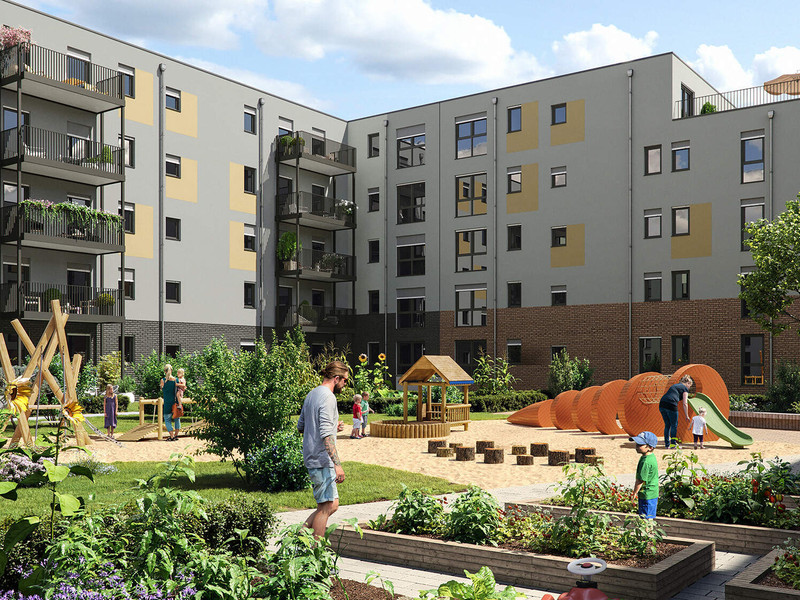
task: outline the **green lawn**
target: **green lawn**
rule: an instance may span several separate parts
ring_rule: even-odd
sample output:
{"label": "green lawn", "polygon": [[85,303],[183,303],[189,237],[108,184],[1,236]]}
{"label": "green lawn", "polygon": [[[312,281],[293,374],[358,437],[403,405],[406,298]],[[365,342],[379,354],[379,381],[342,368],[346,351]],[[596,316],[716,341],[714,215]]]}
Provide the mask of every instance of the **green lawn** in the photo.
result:
{"label": "green lawn", "polygon": [[[115,435],[119,435],[128,431],[139,425],[139,419],[138,415],[122,415],[118,417],[118,426],[115,430]],[[89,417],[86,419],[90,422],[102,432],[105,433],[104,420],[103,416]],[[57,430],[56,426],[52,425],[40,425],[38,429],[38,435],[48,434],[54,436]],[[6,426],[5,431],[0,432],[5,437],[9,437],[13,434],[15,427],[9,423]],[[28,423],[33,436],[36,432],[35,423],[32,421]],[[152,423],[152,417],[146,415],[144,423]],[[94,433],[89,427],[85,427],[90,435]],[[42,445],[45,445],[41,438]]]}

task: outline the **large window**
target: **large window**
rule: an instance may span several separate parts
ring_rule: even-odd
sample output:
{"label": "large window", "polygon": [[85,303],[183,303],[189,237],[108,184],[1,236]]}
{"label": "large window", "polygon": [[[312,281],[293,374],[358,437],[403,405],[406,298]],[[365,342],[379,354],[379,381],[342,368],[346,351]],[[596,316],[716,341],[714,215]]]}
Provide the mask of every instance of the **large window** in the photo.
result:
{"label": "large window", "polygon": [[565,306],[567,303],[567,289],[565,285],[555,285],[551,287],[551,306]]}
{"label": "large window", "polygon": [[418,341],[414,342],[398,342],[397,347],[397,376],[401,375],[407,371],[424,353],[424,342]]}
{"label": "large window", "polygon": [[661,372],[661,337],[644,337],[639,339],[639,373],[650,372]]}
{"label": "large window", "polygon": [[425,134],[397,138],[397,169],[406,168],[425,164],[425,151],[426,147]]}
{"label": "large window", "polygon": [[166,302],[171,303],[181,303],[181,282],[177,281],[165,281],[165,290]]}
{"label": "large window", "polygon": [[480,155],[485,155],[487,152],[487,121],[485,117],[480,119],[470,120],[456,123],[456,135],[457,159]]}
{"label": "large window", "polygon": [[742,385],[764,385],[764,335],[742,335],[741,351],[741,361]]}
{"label": "large window", "polygon": [[368,158],[377,157],[380,155],[380,137],[378,133],[368,134]]}
{"label": "large window", "polygon": [[741,143],[741,183],[747,183],[764,181],[764,137],[762,135],[757,137],[742,138]]}
{"label": "large window", "polygon": [[410,184],[397,186],[398,224],[425,221],[425,182],[421,182]]}
{"label": "large window", "polygon": [[257,124],[256,109],[246,106],[245,105],[243,115],[243,131],[248,133],[255,134],[257,133]]}
{"label": "large window", "polygon": [[468,373],[472,374],[477,366],[477,359],[485,352],[487,347],[486,340],[455,340],[455,358],[457,363]]}
{"label": "large window", "polygon": [[486,270],[488,266],[487,243],[487,229],[480,229],[478,230],[462,231],[456,232],[456,271],[475,271]]}
{"label": "large window", "polygon": [[690,297],[690,289],[689,285],[690,279],[690,273],[688,270],[672,271],[672,300],[688,300]]}
{"label": "large window", "polygon": [[[16,184],[4,183],[3,186],[4,200],[5,204],[13,204],[17,203],[17,188]],[[22,185],[22,199],[25,200],[30,198],[30,186],[26,185]]]}
{"label": "large window", "polygon": [[380,243],[377,239],[375,240],[368,240],[368,263],[376,263],[380,262]]}
{"label": "large window", "polygon": [[662,275],[659,271],[654,273],[644,273],[644,300],[648,302],[662,301]]}
{"label": "large window", "polygon": [[413,244],[415,245],[399,246],[397,249],[397,276],[425,275],[425,244]]}
{"label": "large window", "polygon": [[745,242],[751,237],[745,229],[748,225],[760,219],[763,219],[765,215],[765,205],[763,199],[757,199],[742,202],[741,211],[741,251],[748,251],[749,249]]}
{"label": "large window", "polygon": [[514,307],[521,307],[522,303],[522,286],[521,282],[507,282],[507,305],[509,308]]}
{"label": "large window", "polygon": [[645,175],[659,174],[662,170],[661,155],[661,145],[656,145],[654,146],[649,146],[644,148],[645,155],[644,159],[645,167]]}
{"label": "large window", "polygon": [[425,327],[425,297],[415,297],[413,298],[397,298],[397,329],[402,328]]}
{"label": "large window", "polygon": [[521,122],[521,108],[522,107],[518,106],[508,108],[508,132],[510,133],[514,132],[521,131],[522,127]]}
{"label": "large window", "polygon": [[456,291],[456,326],[485,326],[487,322],[487,291],[485,287],[478,289],[462,289]]}
{"label": "large window", "polygon": [[683,365],[689,363],[689,338],[688,334],[683,336],[672,336],[672,365]]}
{"label": "large window", "polygon": [[484,172],[479,174],[456,177],[456,201],[457,205],[456,216],[459,217],[477,215],[482,215],[487,213],[487,176]]}
{"label": "large window", "polygon": [[672,236],[678,236],[689,235],[690,231],[690,211],[689,207],[678,207],[672,209]]}
{"label": "large window", "polygon": [[244,192],[252,194],[256,194],[256,177],[257,173],[255,168],[244,166]]}
{"label": "large window", "polygon": [[507,247],[508,251],[516,251],[522,249],[522,224],[514,224],[512,225],[508,225],[507,230],[507,240],[508,244]]}
{"label": "large window", "polygon": [[690,151],[689,142],[676,142],[672,144],[672,171],[675,172],[689,170],[690,166]]}
{"label": "large window", "polygon": [[255,282],[244,282],[243,291],[243,304],[245,308],[256,308],[256,286]]}
{"label": "large window", "polygon": [[649,209],[644,212],[644,238],[656,238],[661,237],[661,225],[662,215],[660,209]]}

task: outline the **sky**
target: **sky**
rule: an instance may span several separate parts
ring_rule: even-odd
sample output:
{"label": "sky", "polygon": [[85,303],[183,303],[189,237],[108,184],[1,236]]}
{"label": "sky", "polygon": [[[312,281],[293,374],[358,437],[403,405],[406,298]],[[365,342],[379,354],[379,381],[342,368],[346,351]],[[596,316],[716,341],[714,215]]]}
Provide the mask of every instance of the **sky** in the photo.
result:
{"label": "sky", "polygon": [[670,51],[674,52],[722,92],[759,85],[781,74],[800,72],[800,41],[795,34],[800,17],[800,2],[761,0],[642,2],[582,0],[299,0],[15,0],[20,3],[348,120],[431,102]]}

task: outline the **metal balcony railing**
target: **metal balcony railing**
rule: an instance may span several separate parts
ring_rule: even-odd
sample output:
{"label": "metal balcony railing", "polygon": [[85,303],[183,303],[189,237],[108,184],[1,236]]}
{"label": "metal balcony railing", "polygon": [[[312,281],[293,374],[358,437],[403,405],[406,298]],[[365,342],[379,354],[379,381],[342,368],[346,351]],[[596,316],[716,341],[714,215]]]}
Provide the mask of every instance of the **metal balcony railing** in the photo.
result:
{"label": "metal balcony railing", "polygon": [[122,317],[122,304],[119,290],[112,288],[101,288],[37,282],[24,282],[20,285],[16,282],[0,284],[0,312],[18,314],[25,312],[49,312],[51,300],[58,299],[64,312],[74,315],[86,315]]}
{"label": "metal balcony railing", "polygon": [[100,94],[119,100],[123,100],[123,89],[121,75],[118,71],[56,51],[33,44],[25,44],[6,49],[0,53],[0,79],[4,80],[18,76],[22,72],[27,73]]}
{"label": "metal balcony railing", "polygon": [[355,256],[315,250],[301,250],[294,261],[286,261],[283,265],[283,271],[306,270],[322,273],[329,273],[332,278],[351,278],[355,276]]}
{"label": "metal balcony railing", "polygon": [[326,138],[315,134],[303,131],[296,131],[292,135],[276,136],[276,146],[278,154],[278,160],[288,160],[307,155],[325,159],[354,168],[356,167],[356,148]]}
{"label": "metal balcony railing", "polygon": [[765,85],[696,97],[688,101],[679,100],[675,102],[673,118],[678,119],[709,114],[762,105],[800,99],[800,96],[782,93],[782,84]]}
{"label": "metal balcony railing", "polygon": [[24,125],[20,128],[14,128],[3,131],[0,140],[3,161],[15,160],[21,152],[23,158],[38,158],[75,166],[110,175],[120,176],[124,174],[124,151],[118,147],[34,127]]}
{"label": "metal balcony railing", "polygon": [[353,329],[355,310],[351,308],[325,307],[306,304],[299,305],[280,305],[276,307],[276,323],[279,328],[289,328],[297,326],[339,329]]}
{"label": "metal balcony railing", "polygon": [[121,221],[89,218],[82,212],[74,211],[45,210],[45,208],[34,203],[24,202],[20,205],[14,204],[4,206],[0,211],[0,240],[7,242],[33,236],[40,236],[50,238],[62,238],[77,241],[84,241],[88,244],[97,243],[124,248],[124,233]]}
{"label": "metal balcony railing", "polygon": [[278,217],[301,215],[306,212],[318,216],[344,221],[347,226],[353,226],[355,222],[355,216],[354,203],[348,200],[338,199],[306,192],[297,192],[288,194],[281,194],[277,196],[277,213]]}

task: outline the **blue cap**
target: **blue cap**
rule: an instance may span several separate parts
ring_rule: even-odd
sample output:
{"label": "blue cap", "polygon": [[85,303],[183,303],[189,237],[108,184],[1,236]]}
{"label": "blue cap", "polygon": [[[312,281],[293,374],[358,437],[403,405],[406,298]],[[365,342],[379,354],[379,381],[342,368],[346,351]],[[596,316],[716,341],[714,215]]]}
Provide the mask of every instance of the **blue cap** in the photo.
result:
{"label": "blue cap", "polygon": [[656,448],[658,443],[656,434],[649,431],[644,431],[636,436],[628,439],[635,442],[638,445],[647,445]]}

